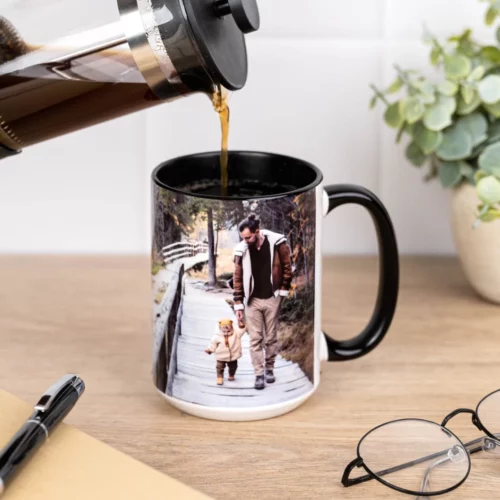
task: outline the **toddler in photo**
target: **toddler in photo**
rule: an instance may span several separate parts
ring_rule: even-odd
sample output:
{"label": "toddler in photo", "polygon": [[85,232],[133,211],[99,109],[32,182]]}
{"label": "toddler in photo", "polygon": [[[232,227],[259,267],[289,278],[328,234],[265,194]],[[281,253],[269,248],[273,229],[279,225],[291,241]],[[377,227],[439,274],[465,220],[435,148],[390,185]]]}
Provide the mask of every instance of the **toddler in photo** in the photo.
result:
{"label": "toddler in photo", "polygon": [[235,328],[231,319],[221,319],[216,328],[216,332],[205,352],[209,354],[215,353],[216,361],[217,385],[223,385],[224,376],[224,372],[227,364],[229,373],[228,381],[234,381],[236,372],[238,367],[238,361],[242,356],[242,350],[241,339],[246,331],[246,326],[242,323]]}

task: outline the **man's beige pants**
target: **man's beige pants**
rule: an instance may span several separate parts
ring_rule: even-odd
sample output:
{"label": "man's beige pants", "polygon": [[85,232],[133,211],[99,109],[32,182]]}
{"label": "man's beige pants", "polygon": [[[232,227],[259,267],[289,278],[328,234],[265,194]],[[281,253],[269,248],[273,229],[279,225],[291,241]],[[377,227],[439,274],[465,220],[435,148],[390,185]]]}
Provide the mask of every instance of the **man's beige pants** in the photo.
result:
{"label": "man's beige pants", "polygon": [[252,362],[256,377],[264,374],[266,370],[273,370],[276,358],[278,354],[278,326],[281,302],[280,296],[277,298],[273,297],[269,299],[263,299],[253,298],[247,306],[246,313],[247,328],[250,338],[250,349]]}

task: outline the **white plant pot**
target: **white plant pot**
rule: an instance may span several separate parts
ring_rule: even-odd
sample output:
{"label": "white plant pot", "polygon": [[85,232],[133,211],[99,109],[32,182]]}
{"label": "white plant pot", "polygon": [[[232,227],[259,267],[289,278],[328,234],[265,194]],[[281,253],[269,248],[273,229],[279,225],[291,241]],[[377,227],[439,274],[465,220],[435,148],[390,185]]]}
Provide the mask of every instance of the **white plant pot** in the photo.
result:
{"label": "white plant pot", "polygon": [[464,184],[453,190],[451,200],[451,216],[453,233],[460,261],[465,274],[470,284],[479,295],[489,301],[500,304],[500,220],[481,224],[475,228],[473,227],[477,216],[477,208],[480,203],[475,188],[469,184]]}

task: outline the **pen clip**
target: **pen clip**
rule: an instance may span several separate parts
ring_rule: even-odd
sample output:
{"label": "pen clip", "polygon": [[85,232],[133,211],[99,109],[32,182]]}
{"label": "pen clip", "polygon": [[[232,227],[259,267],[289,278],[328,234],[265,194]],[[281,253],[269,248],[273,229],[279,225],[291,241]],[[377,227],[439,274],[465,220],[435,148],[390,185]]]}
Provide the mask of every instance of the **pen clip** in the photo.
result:
{"label": "pen clip", "polygon": [[40,400],[34,408],[38,411],[43,412],[47,411],[51,406],[56,398],[69,386],[74,386],[80,380],[78,376],[73,374],[64,376],[50,387],[41,398]]}

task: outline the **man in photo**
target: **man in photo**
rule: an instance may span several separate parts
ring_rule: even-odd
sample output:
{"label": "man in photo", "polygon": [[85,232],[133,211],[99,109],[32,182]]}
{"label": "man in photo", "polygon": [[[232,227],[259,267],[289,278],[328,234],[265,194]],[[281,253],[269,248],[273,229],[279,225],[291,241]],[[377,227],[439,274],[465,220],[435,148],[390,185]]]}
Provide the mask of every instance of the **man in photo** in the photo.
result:
{"label": "man in photo", "polygon": [[270,384],[275,383],[274,366],[278,351],[278,325],[282,299],[289,295],[292,278],[291,252],[285,236],[271,231],[260,229],[260,221],[252,214],[239,225],[239,230],[242,240],[234,250],[234,308],[239,322],[243,322],[245,316],[251,345],[251,357],[255,375],[255,389],[264,390],[266,382]]}

